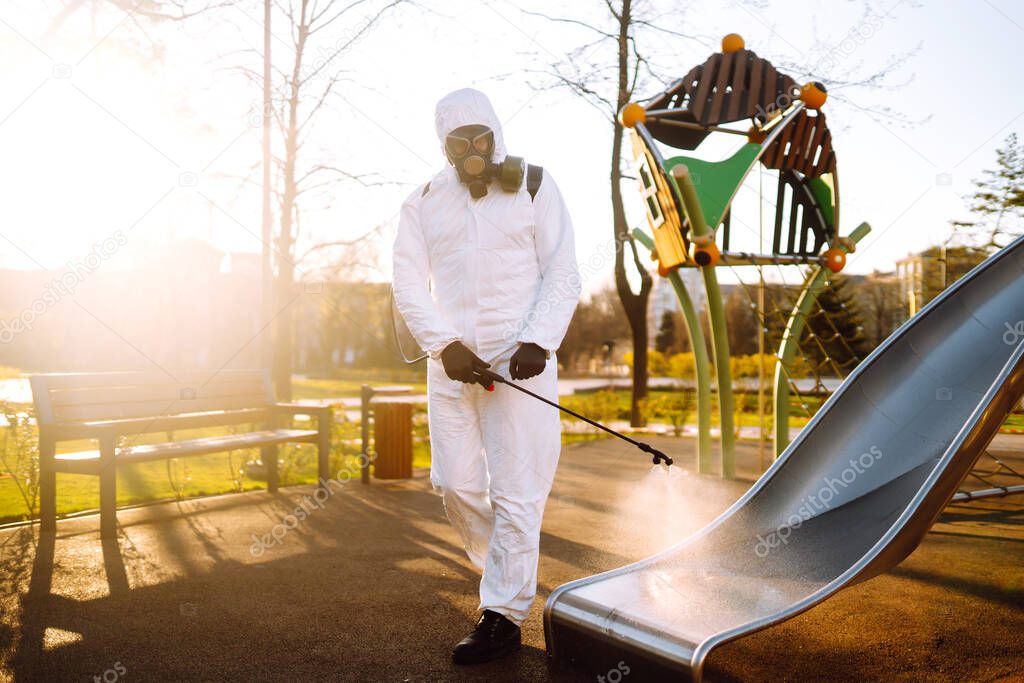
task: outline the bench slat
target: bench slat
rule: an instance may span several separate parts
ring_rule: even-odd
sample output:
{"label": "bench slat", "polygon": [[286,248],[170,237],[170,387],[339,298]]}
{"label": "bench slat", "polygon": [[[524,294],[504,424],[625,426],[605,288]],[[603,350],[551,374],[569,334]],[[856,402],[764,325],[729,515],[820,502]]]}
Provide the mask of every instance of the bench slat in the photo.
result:
{"label": "bench slat", "polygon": [[[240,434],[206,437],[179,441],[140,445],[117,449],[115,459],[117,464],[134,463],[180,457],[186,457],[293,442],[315,442],[319,433],[315,430],[277,429]],[[55,458],[55,467],[57,471],[96,474],[100,467],[100,452],[96,450],[58,454]]]}
{"label": "bench slat", "polygon": [[175,402],[199,398],[244,396],[259,396],[265,404],[268,399],[264,392],[263,378],[255,377],[250,379],[228,382],[214,382],[204,385],[192,385],[181,383],[148,384],[129,386],[113,386],[50,390],[50,402],[53,407],[95,405],[117,403],[155,401]]}
{"label": "bench slat", "polygon": [[41,425],[59,423],[141,418],[220,410],[233,410],[265,407],[273,402],[273,391],[268,374],[264,369],[214,371],[180,370],[169,373],[152,371],[140,372],[76,373],[33,375],[31,381],[37,416]]}
{"label": "bench slat", "polygon": [[273,417],[273,413],[267,408],[260,408],[227,412],[213,411],[191,414],[187,413],[179,415],[72,423],[45,426],[41,428],[58,441],[81,438],[96,438],[98,432],[111,431],[121,435],[174,431],[189,429],[222,427],[230,425],[249,423],[265,423]]}
{"label": "bench slat", "polygon": [[226,370],[174,370],[167,372],[141,371],[133,372],[75,373],[58,373],[35,375],[43,380],[48,390],[63,390],[95,387],[136,386],[151,384],[179,384],[198,386],[205,383],[220,382],[224,383],[250,380],[254,377],[263,377],[265,373],[261,370],[246,369],[240,370]]}
{"label": "bench slat", "polygon": [[267,403],[265,397],[257,395],[241,395],[243,396],[199,398],[186,400],[158,400],[87,405],[52,406],[54,417],[59,422],[92,422],[96,421],[168,416],[190,413],[208,412],[215,410],[232,410],[265,407]]}
{"label": "bench slat", "polygon": [[66,473],[79,474],[98,475],[100,468],[100,453],[97,449],[96,451],[88,451],[65,453],[56,455],[53,462],[53,471]]}

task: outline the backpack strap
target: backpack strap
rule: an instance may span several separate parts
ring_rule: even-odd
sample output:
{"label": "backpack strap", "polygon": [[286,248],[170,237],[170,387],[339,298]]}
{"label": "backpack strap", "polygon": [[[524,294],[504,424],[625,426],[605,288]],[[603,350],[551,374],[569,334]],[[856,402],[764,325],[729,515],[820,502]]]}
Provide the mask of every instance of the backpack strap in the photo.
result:
{"label": "backpack strap", "polygon": [[[528,165],[527,170],[526,187],[531,197],[531,201],[535,200],[537,194],[540,188],[543,178],[543,167],[532,165]],[[428,181],[424,186],[421,192],[421,197],[426,196],[430,189],[430,182]]]}
{"label": "backpack strap", "polygon": [[543,178],[543,167],[532,165],[528,165],[527,170],[526,187],[531,197],[531,201],[535,200],[537,194],[540,188]]}

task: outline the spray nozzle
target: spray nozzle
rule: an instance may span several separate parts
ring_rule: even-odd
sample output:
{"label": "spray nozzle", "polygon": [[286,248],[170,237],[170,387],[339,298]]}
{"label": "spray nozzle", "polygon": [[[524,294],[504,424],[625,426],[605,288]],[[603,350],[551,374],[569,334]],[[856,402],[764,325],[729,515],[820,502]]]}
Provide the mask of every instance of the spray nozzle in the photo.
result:
{"label": "spray nozzle", "polygon": [[637,445],[640,450],[652,455],[652,462],[656,465],[662,462],[667,466],[673,465],[673,460],[669,456],[647,444],[642,442],[637,442]]}

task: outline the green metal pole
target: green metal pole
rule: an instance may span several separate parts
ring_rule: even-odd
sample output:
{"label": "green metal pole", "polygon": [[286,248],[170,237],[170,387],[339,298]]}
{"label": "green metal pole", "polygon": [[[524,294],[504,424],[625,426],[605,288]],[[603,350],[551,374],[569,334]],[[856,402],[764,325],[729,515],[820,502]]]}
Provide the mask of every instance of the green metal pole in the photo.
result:
{"label": "green metal pole", "polygon": [[[774,458],[778,458],[789,444],[789,376],[793,366],[793,361],[812,306],[818,295],[824,287],[830,273],[824,266],[819,266],[810,273],[787,323],[780,346],[775,368],[774,385]],[[852,231],[849,237],[855,244],[870,232],[870,225],[865,222]]]}
{"label": "green metal pole", "polygon": [[[712,344],[715,361],[719,400],[722,464],[722,478],[735,479],[735,450],[734,411],[728,338],[722,297],[714,267],[703,267],[702,272],[708,299],[708,311],[712,336]],[[683,163],[672,167],[671,174],[679,188],[687,221],[694,236],[702,236],[709,232],[690,172]]]}
{"label": "green metal pole", "polygon": [[[712,472],[710,431],[711,427],[711,402],[709,361],[706,344],[695,307],[676,269],[671,271],[668,277],[679,299],[694,353],[696,384],[696,403],[698,423],[697,460],[698,472],[707,474]],[[653,239],[640,229],[634,229],[632,233],[634,238],[649,249],[654,249]]]}

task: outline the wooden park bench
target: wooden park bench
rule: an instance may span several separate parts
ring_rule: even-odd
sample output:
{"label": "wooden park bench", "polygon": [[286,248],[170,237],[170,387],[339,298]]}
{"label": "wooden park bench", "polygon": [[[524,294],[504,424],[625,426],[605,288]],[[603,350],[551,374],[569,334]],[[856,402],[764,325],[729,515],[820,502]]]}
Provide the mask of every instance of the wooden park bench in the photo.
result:
{"label": "wooden park bench", "polygon": [[[30,378],[39,432],[40,476],[40,514],[42,531],[56,531],[56,473],[61,472],[99,476],[101,536],[108,538],[116,537],[116,469],[118,465],[225,452],[239,449],[260,448],[269,492],[278,487],[277,448],[283,443],[306,443],[318,445],[318,475],[329,480],[331,407],[276,403],[268,373],[260,370],[226,370],[218,371],[77,373],[35,375]],[[190,429],[227,427],[233,425],[248,425],[252,430],[239,433],[144,444],[133,443],[142,435]],[[316,417],[316,429],[282,428],[282,422],[299,413]],[[99,449],[57,453],[58,442],[85,439],[95,442]]]}

